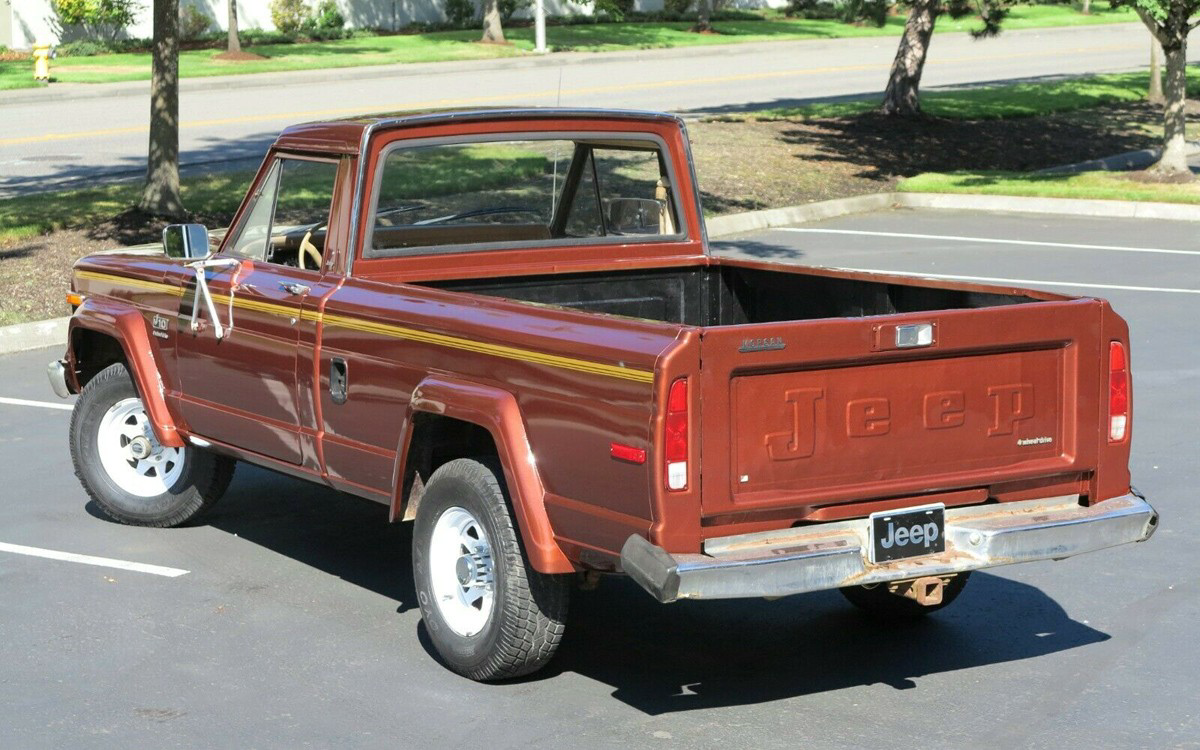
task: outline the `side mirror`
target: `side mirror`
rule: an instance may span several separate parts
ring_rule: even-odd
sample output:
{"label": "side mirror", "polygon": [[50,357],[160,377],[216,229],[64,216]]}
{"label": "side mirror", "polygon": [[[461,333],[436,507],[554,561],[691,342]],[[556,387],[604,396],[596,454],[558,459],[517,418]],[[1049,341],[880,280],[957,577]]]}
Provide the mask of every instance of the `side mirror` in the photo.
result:
{"label": "side mirror", "polygon": [[207,228],[199,224],[173,224],[164,228],[162,238],[164,251],[167,257],[181,259],[194,259],[208,257],[211,253],[209,243],[209,234]]}
{"label": "side mirror", "polygon": [[665,206],[664,202],[652,199],[628,198],[612,198],[607,203],[608,214],[607,223],[610,231],[621,234],[661,234],[660,222]]}

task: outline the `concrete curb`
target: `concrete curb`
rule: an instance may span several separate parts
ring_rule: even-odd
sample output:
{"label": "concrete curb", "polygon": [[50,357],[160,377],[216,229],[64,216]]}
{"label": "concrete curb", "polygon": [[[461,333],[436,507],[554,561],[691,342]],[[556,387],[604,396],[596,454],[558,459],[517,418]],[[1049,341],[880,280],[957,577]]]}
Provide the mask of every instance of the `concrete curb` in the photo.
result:
{"label": "concrete curb", "polygon": [[[1044,214],[1083,217],[1156,219],[1200,222],[1200,206],[1160,203],[959,194],[909,193],[891,193],[872,194],[795,206],[715,217],[706,221],[708,236],[714,239],[795,224],[817,221],[848,215],[895,208],[914,208]],[[65,344],[69,317],[0,327],[0,355]]]}
{"label": "concrete curb", "polygon": [[[1072,164],[1053,167],[1037,170],[1034,174],[1074,174],[1092,171],[1126,171],[1146,169],[1158,161],[1162,152],[1162,148],[1151,148],[1128,152],[1098,159]],[[1200,142],[1188,142],[1186,156],[1190,158],[1200,153]]]}
{"label": "concrete curb", "polygon": [[60,344],[65,347],[70,316],[52,319],[0,327],[0,355],[47,347]]}

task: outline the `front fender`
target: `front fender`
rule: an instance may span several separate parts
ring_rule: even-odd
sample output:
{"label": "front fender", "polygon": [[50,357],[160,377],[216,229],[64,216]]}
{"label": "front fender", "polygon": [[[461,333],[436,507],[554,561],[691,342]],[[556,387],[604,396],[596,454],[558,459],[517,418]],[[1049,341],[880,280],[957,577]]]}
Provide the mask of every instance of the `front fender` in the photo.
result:
{"label": "front fender", "polygon": [[392,516],[398,518],[403,509],[402,486],[415,415],[419,413],[431,413],[474,424],[487,430],[492,436],[510,493],[518,527],[531,565],[541,573],[568,573],[576,570],[555,541],[545,506],[545,493],[527,437],[518,404],[512,394],[497,388],[441,377],[427,377],[414,390],[397,460]]}
{"label": "front fender", "polygon": [[[158,441],[165,446],[182,447],[184,442],[178,431],[177,423],[167,407],[157,358],[162,357],[148,332],[145,317],[137,308],[117,300],[89,297],[84,300],[70,320],[68,335],[69,346],[73,348],[76,330],[87,330],[110,336],[120,344]],[[72,350],[68,355],[73,363],[75,359]]]}

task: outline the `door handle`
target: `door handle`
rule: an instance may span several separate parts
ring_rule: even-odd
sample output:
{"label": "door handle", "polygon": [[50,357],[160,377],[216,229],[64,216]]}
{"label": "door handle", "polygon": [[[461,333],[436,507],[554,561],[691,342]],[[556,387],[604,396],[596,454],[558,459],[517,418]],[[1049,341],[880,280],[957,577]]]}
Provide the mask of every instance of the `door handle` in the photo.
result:
{"label": "door handle", "polygon": [[346,360],[340,357],[336,357],[331,359],[330,372],[330,396],[334,404],[342,404],[346,402],[348,395],[348,369]]}
{"label": "door handle", "polygon": [[283,290],[294,296],[301,296],[307,294],[310,290],[309,286],[297,283],[280,282],[279,287]]}

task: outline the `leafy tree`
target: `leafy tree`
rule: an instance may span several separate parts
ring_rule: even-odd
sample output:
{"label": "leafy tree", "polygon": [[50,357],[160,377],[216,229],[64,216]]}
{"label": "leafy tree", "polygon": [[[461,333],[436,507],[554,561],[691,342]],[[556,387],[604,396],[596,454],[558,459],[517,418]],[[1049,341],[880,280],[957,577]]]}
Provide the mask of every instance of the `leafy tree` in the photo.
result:
{"label": "leafy tree", "polygon": [[63,27],[76,27],[84,31],[87,35],[115,41],[120,32],[133,22],[135,14],[143,7],[135,0],[51,0],[50,5],[55,15],[61,31]]}
{"label": "leafy tree", "polygon": [[983,23],[983,28],[970,32],[977,38],[993,36],[999,33],[1001,24],[1007,14],[1012,0],[904,0],[910,9],[897,52],[892,65],[881,111],[885,114],[899,116],[914,116],[920,114],[919,85],[936,20],[944,12],[954,19],[976,13]]}
{"label": "leafy tree", "polygon": [[179,171],[179,97],[178,74],[179,46],[179,0],[153,0],[153,22],[150,132],[146,182],[138,208],[147,213],[172,219],[186,217],[180,194]]}
{"label": "leafy tree", "polygon": [[1192,19],[1200,10],[1200,0],[1114,0],[1113,7],[1132,7],[1162,47],[1166,65],[1163,150],[1159,162],[1151,168],[1158,173],[1190,178],[1191,173],[1187,165],[1185,133],[1186,77],[1187,38],[1190,31],[1200,24],[1200,19]]}

